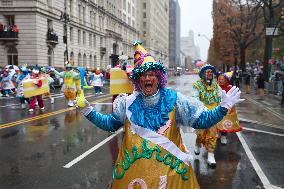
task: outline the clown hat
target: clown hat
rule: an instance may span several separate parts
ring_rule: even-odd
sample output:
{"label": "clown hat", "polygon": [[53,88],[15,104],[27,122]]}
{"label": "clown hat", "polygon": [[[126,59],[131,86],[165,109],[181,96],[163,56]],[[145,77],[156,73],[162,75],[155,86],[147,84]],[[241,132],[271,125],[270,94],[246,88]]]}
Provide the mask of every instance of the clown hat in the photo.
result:
{"label": "clown hat", "polygon": [[149,70],[159,70],[163,72],[164,73],[166,73],[166,69],[162,63],[160,62],[155,61],[153,57],[148,53],[142,45],[142,42],[140,41],[135,41],[133,45],[135,50],[134,59],[134,69],[132,70],[132,74],[130,75],[130,79],[132,79],[134,81],[138,79],[141,74]]}
{"label": "clown hat", "polygon": [[204,64],[206,65],[202,66],[199,72],[199,77],[202,78],[206,70],[211,69],[215,75],[217,75],[217,71],[216,71],[215,67],[209,64]]}

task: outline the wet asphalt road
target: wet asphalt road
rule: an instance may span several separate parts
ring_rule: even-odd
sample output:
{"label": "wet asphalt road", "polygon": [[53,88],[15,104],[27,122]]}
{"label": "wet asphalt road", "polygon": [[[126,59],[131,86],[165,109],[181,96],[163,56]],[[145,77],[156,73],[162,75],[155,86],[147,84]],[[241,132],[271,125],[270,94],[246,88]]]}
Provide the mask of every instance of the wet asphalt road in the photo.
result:
{"label": "wet asphalt road", "polygon": [[[119,145],[122,138],[122,133],[108,133],[95,127],[88,121],[75,109],[66,107],[66,103],[62,95],[56,94],[55,104],[50,104],[49,99],[45,99],[45,112],[38,110],[33,114],[28,113],[28,109],[21,111],[15,98],[0,98],[0,189],[21,188],[35,189],[42,188],[46,189],[61,188],[71,189],[76,188],[89,188],[102,189],[106,188],[111,178],[112,167],[117,155]],[[278,100],[268,96],[262,101],[257,100],[257,96],[253,94],[242,95],[247,100],[238,106],[238,110],[241,122],[246,129],[240,133],[228,135],[228,145],[223,146],[218,143],[216,153],[217,169],[208,168],[205,160],[206,156],[204,149],[199,156],[194,156],[195,160],[192,162],[201,188],[210,189],[218,189],[243,188],[247,189],[262,188],[284,188],[284,165],[283,161],[284,155],[284,108],[280,106]],[[191,97],[192,83],[199,77],[187,75],[169,79],[169,87]],[[91,91],[86,91],[87,100],[96,103],[95,108],[99,111],[105,113],[111,113],[111,98],[106,94],[95,97]],[[185,142],[192,154],[195,140],[195,135],[190,128],[185,128]],[[90,149],[94,151],[73,165],[72,161]],[[71,162],[71,168],[64,168],[66,165]]]}

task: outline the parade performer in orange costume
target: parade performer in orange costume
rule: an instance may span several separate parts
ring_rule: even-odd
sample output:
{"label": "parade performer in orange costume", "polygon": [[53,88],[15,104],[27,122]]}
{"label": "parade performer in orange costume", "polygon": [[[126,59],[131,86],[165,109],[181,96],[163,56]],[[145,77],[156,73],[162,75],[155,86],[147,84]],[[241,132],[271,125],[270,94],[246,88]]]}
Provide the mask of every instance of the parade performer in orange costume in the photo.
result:
{"label": "parade performer in orange costume", "polygon": [[[234,105],[233,107],[222,120],[217,124],[217,128],[218,132],[221,132],[221,144],[227,144],[227,139],[226,137],[227,133],[233,132],[237,132],[242,130],[242,127],[241,127],[238,119],[236,107]],[[229,84],[230,82],[231,73],[230,72],[228,73],[220,74],[218,77],[218,84],[221,88],[222,90],[226,91],[226,93],[233,87]]]}
{"label": "parade performer in orange costume", "polygon": [[208,128],[214,125],[224,117],[229,109],[236,103],[240,101],[239,97],[240,89],[233,87],[229,95],[224,93],[222,105],[212,110],[208,111],[201,102],[194,99],[189,99],[179,93],[166,88],[167,83],[166,70],[163,64],[154,60],[154,59],[142,46],[140,41],[134,42],[135,52],[134,68],[130,77],[135,86],[135,92],[130,95],[118,96],[114,102],[114,109],[111,114],[105,115],[98,112],[86,101],[81,112],[93,123],[98,127],[106,131],[113,132],[124,126],[125,132],[114,168],[111,189],[118,189],[124,188],[133,189],[133,188],[170,189],[176,188],[183,189],[198,189],[199,187],[194,172],[190,163],[191,155],[185,152],[179,129],[182,126],[190,126],[194,128]]}

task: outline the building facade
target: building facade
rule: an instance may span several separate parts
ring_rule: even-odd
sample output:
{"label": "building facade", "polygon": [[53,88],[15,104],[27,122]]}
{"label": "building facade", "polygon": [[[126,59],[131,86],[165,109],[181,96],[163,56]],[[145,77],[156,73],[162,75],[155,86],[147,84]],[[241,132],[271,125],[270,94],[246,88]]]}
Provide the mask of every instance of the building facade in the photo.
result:
{"label": "building facade", "polygon": [[200,59],[200,51],[199,46],[198,48],[195,44],[194,37],[194,33],[191,29],[189,32],[189,35],[185,37],[181,37],[181,49],[185,54],[187,56],[191,57],[193,60]]}
{"label": "building facade", "polygon": [[180,53],[180,8],[178,0],[170,0],[169,5],[169,68],[175,68],[179,66],[181,66]]}
{"label": "building facade", "polygon": [[148,51],[155,59],[157,61],[163,62],[166,67],[168,67],[169,49],[169,0],[140,0],[140,24],[141,38],[145,47]]}
{"label": "building facade", "polygon": [[[58,67],[63,67],[64,63],[67,58],[75,66],[88,67],[93,68],[97,67],[106,68],[108,64],[114,66],[117,62],[117,57],[122,54],[133,56],[134,51],[132,45],[133,40],[139,38],[139,31],[135,28],[139,28],[139,6],[140,4],[138,0],[123,0],[122,4],[120,0],[16,0],[0,0],[0,23],[5,26],[5,35],[0,36],[0,66],[8,64],[22,64],[46,66],[47,65]],[[8,34],[13,32],[9,28],[16,25],[19,30],[17,36]]]}

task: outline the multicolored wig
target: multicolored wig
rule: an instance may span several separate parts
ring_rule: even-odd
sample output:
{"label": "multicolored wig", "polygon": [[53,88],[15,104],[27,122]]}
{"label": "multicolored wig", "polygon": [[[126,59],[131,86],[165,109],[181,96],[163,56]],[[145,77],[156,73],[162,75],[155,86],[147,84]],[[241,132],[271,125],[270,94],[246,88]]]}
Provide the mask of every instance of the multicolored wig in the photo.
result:
{"label": "multicolored wig", "polygon": [[154,60],[154,58],[146,51],[142,45],[142,42],[138,41],[135,41],[133,45],[134,45],[135,50],[134,59],[134,68],[131,73],[130,78],[135,86],[135,90],[137,91],[141,91],[141,88],[139,83],[139,79],[142,74],[147,71],[151,70],[155,72],[158,78],[159,82],[159,87],[162,88],[166,87],[167,83],[167,80],[166,69],[162,63],[158,61],[158,62]]}

